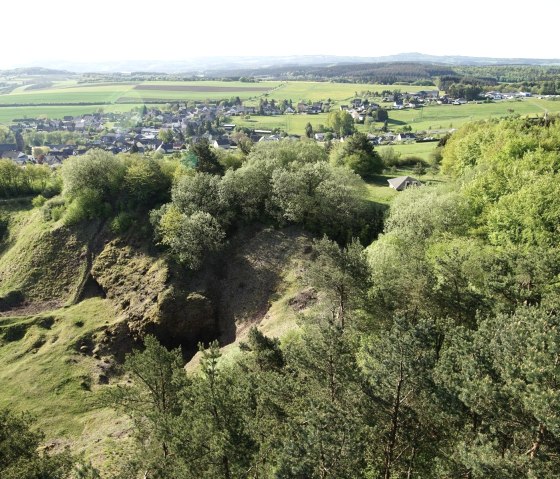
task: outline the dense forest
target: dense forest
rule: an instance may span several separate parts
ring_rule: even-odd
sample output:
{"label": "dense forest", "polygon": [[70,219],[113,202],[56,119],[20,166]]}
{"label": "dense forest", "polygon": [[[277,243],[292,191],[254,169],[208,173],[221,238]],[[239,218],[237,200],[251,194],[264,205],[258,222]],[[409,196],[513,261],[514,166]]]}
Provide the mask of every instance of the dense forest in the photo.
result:
{"label": "dense forest", "polygon": [[248,70],[246,69],[223,72],[217,71],[208,73],[209,78],[234,79],[253,77],[268,77],[287,80],[303,80],[381,84],[407,84],[428,86],[437,86],[441,90],[448,90],[450,85],[480,88],[479,92],[493,90],[521,90],[539,94],[557,94],[560,90],[560,67],[553,65],[454,65],[420,62],[404,62],[356,63],[312,66],[274,67]]}
{"label": "dense forest", "polygon": [[[132,478],[512,478],[554,478],[560,476],[560,336],[558,310],[560,295],[560,185],[560,122],[555,118],[494,120],[468,124],[445,141],[440,168],[451,181],[401,192],[382,219],[382,208],[363,199],[363,178],[380,171],[379,156],[356,140],[328,154],[321,146],[308,141],[258,144],[241,161],[219,158],[203,142],[178,164],[130,155],[115,156],[94,151],[66,162],[62,169],[62,195],[43,201],[43,212],[72,225],[105,217],[116,234],[148,224],[155,243],[187,271],[200,268],[221,249],[235,231],[249,224],[299,225],[313,235],[313,261],[299,274],[302,287],[318,296],[317,302],[300,313],[297,327],[280,339],[268,337],[254,327],[236,355],[222,356],[218,342],[201,343],[199,368],[185,373],[183,350],[163,347],[155,336],[145,335],[144,347],[128,355],[120,370],[121,380],[107,387],[106,402],[132,418],[134,441],[121,451],[111,477]],[[43,467],[43,476],[35,472],[21,477],[56,477],[69,468],[69,456],[37,456],[28,445],[24,457],[13,453],[0,466],[1,475],[19,465]],[[24,419],[5,413],[0,420],[25,431]],[[17,448],[10,437],[0,435],[0,450]],[[78,477],[99,477],[93,469],[84,467]],[[31,434],[28,444],[32,446],[39,440]]]}

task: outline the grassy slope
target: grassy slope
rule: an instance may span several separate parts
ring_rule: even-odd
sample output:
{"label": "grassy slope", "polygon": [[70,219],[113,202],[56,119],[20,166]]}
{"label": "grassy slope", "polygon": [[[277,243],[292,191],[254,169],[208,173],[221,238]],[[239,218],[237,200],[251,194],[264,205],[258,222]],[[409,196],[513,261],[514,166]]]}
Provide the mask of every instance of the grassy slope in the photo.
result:
{"label": "grassy slope", "polygon": [[33,301],[47,301],[58,300],[62,302],[68,299],[80,278],[80,274],[84,264],[83,256],[92,225],[80,230],[72,230],[61,225],[44,222],[40,209],[29,210],[27,206],[18,211],[9,211],[12,225],[9,235],[2,244],[4,249],[0,258],[0,296],[15,290],[22,291],[27,299]]}
{"label": "grassy slope", "polygon": [[107,363],[79,352],[80,345],[99,330],[116,321],[112,305],[106,300],[94,298],[73,306],[30,317],[0,317],[0,362],[4,365],[0,369],[0,407],[8,406],[16,410],[29,411],[37,418],[37,425],[46,432],[47,443],[58,447],[71,444],[74,451],[84,453],[98,463],[105,452],[105,446],[109,447],[113,437],[120,435],[126,428],[126,421],[116,416],[114,412],[100,405],[100,387],[96,383]]}
{"label": "grassy slope", "polygon": [[[82,346],[97,342],[97,338],[106,329],[119,321],[113,301],[93,297],[73,306],[44,310],[40,313],[0,317],[0,405],[29,411],[37,417],[39,427],[45,431],[47,444],[59,448],[68,445],[76,452],[82,452],[96,464],[106,468],[116,441],[120,443],[127,437],[127,421],[110,409],[102,407],[100,400],[104,388],[99,382],[100,376],[111,363],[111,358],[94,358],[90,345],[82,352]],[[231,263],[227,268],[227,280],[224,284],[221,308],[228,316],[237,319],[236,341],[225,349],[227,356],[238,350],[239,341],[245,338],[250,325],[259,324],[265,333],[274,336],[284,336],[295,328],[297,312],[288,302],[301,290],[299,275],[307,256],[308,237],[295,230],[273,231],[266,230],[236,244]],[[0,271],[10,272],[0,286],[5,291],[20,287],[38,302],[57,294],[59,299],[67,298],[63,285],[72,284],[74,276],[64,271],[49,279],[49,268],[45,263],[53,264],[64,259],[68,250],[79,254],[79,244],[69,245],[66,236],[54,239],[63,241],[65,248],[52,248],[44,241],[58,226],[43,222],[39,209],[31,209],[29,201],[0,204],[0,215],[8,219],[9,233],[1,244]],[[43,276],[34,284],[27,280],[32,269],[28,264],[43,270]]]}

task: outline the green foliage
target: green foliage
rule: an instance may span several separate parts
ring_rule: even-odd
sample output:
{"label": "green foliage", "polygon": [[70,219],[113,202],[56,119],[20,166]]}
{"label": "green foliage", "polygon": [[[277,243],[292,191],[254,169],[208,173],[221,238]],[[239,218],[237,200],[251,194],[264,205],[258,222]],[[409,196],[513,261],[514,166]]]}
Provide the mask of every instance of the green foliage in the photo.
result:
{"label": "green foliage", "polygon": [[126,168],[121,158],[110,153],[100,150],[90,150],[85,155],[72,157],[65,161],[62,168],[62,176],[64,184],[64,194],[71,198],[79,198],[84,190],[88,190],[97,196],[103,201],[114,201],[116,194],[120,188],[125,174]]}
{"label": "green foliage", "polygon": [[344,232],[351,230],[356,214],[362,208],[362,201],[359,188],[360,184],[357,177],[343,168],[335,168],[324,162],[315,164],[292,165],[288,168],[280,168],[274,171],[271,178],[272,186],[272,193],[271,204],[278,209],[280,218],[292,222],[301,224],[309,230],[325,233],[337,238],[344,237]]}
{"label": "green foliage", "polygon": [[82,222],[100,218],[108,218],[114,210],[108,201],[104,201],[104,198],[100,191],[88,188],[84,188],[80,193],[68,206],[64,215],[64,222],[68,225],[75,225]]}
{"label": "green foliage", "polygon": [[181,212],[175,206],[164,206],[160,217],[154,216],[156,222],[155,227],[161,245],[167,246],[180,262],[192,269],[200,268],[207,254],[219,251],[224,245],[225,233],[219,223],[211,214],[201,211],[197,211],[189,215]]}
{"label": "green foliage", "polygon": [[41,209],[43,217],[46,221],[58,221],[63,216],[66,209],[66,200],[61,197],[55,197],[45,202]]}
{"label": "green foliage", "polygon": [[41,195],[35,196],[32,201],[32,205],[35,207],[40,207],[44,205],[47,200],[44,196]]}
{"label": "green foliage", "polygon": [[128,208],[135,208],[146,209],[165,202],[169,200],[169,193],[171,186],[171,179],[168,173],[163,170],[161,164],[155,160],[150,158],[144,158],[138,155],[131,155],[125,159],[126,169],[123,178],[123,183],[122,187]]}
{"label": "green foliage", "polygon": [[349,135],[353,133],[355,129],[354,125],[354,121],[352,117],[347,111],[343,110],[333,111],[329,112],[327,119],[327,126],[333,130],[339,137],[343,137]]}
{"label": "green foliage", "polygon": [[48,166],[40,165],[27,165],[23,167],[8,159],[0,159],[0,197],[6,198],[22,196],[34,194],[42,194],[48,197],[52,196],[60,191],[56,175]]}
{"label": "green foliage", "polygon": [[335,243],[325,237],[314,242],[314,252],[317,258],[312,263],[306,273],[306,283],[325,294],[332,317],[343,327],[348,316],[352,314],[353,310],[363,306],[362,302],[369,287],[370,275],[369,266],[363,248],[359,242],[354,240],[345,248],[341,248]]}
{"label": "green foliage", "polygon": [[129,230],[133,224],[134,224],[135,220],[134,216],[127,212],[121,211],[112,219],[110,225],[111,231],[116,234],[122,234]]}
{"label": "green foliage", "polygon": [[559,344],[557,317],[535,308],[520,308],[515,314],[490,317],[482,322],[476,331],[468,331],[458,328],[448,335],[449,341],[437,370],[437,377],[451,392],[457,396],[473,417],[473,421],[465,425],[458,458],[464,469],[470,469],[474,478],[490,477],[509,477],[513,474],[520,474],[524,477],[554,477],[559,473],[558,463],[551,458],[556,454],[559,430],[558,403],[558,365],[555,359]]}
{"label": "green foliage", "polygon": [[202,139],[191,145],[191,150],[197,158],[196,168],[198,172],[220,175],[224,173],[224,168],[220,163],[217,155],[210,146],[206,139]]}
{"label": "green foliage", "polygon": [[366,135],[362,133],[356,133],[348,138],[336,148],[331,151],[330,156],[331,163],[338,166],[346,166],[365,179],[370,179],[375,175],[382,172],[383,167],[383,163],[381,158],[368,140]]}
{"label": "green foliage", "polygon": [[32,430],[33,421],[28,415],[18,415],[6,409],[1,409],[0,414],[0,474],[2,478],[11,479],[58,479],[67,475],[72,467],[73,459],[68,453],[62,453],[50,455],[38,452],[37,448],[44,437],[42,433]]}
{"label": "green foliage", "polygon": [[[257,221],[274,221],[279,224],[292,223],[300,224],[310,231],[325,234],[341,242],[349,241],[352,236],[360,236],[369,239],[377,231],[378,210],[369,209],[363,199],[365,186],[358,176],[345,168],[330,166],[325,150],[314,142],[283,141],[278,143],[255,145],[241,167],[228,170],[223,177],[200,171],[186,170],[182,176],[178,177],[172,189],[172,201],[159,211],[152,214],[152,223],[155,227],[160,243],[169,247],[184,262],[192,267],[198,267],[206,253],[218,251],[223,244],[228,231],[239,224]],[[209,234],[196,242],[195,234]],[[175,237],[189,231],[188,237]]]}

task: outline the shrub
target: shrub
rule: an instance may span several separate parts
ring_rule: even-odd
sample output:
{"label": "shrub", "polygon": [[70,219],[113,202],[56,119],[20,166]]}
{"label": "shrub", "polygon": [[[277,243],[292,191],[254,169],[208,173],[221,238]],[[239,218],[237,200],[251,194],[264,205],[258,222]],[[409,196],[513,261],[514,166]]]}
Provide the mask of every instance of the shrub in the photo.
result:
{"label": "shrub", "polygon": [[42,195],[37,195],[39,196],[34,197],[32,201],[32,205],[35,207],[40,207],[44,205],[47,199]]}
{"label": "shrub", "polygon": [[126,212],[120,212],[111,222],[110,227],[112,231],[116,234],[121,234],[127,231],[134,223],[134,217],[130,214]]}
{"label": "shrub", "polygon": [[62,216],[66,208],[66,202],[64,198],[60,197],[55,197],[45,202],[42,207],[42,214],[45,221],[58,221]]}
{"label": "shrub", "polygon": [[104,202],[101,194],[97,191],[86,188],[80,195],[72,201],[66,211],[64,218],[65,224],[70,225],[76,224],[85,221],[109,216],[112,211],[112,207],[108,202]]}

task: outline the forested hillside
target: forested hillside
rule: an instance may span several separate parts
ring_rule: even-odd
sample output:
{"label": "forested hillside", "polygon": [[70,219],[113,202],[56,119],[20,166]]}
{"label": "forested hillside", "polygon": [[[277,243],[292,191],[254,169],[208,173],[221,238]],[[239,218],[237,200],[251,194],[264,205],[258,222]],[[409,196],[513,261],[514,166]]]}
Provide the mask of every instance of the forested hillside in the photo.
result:
{"label": "forested hillside", "polygon": [[[80,253],[68,256],[79,265],[64,269],[64,288],[50,288],[50,298],[36,294],[49,275],[24,275],[1,284],[5,313],[17,316],[19,308],[54,299],[81,305],[86,297],[101,296],[113,306],[116,316],[76,345],[90,360],[111,358],[111,368],[102,384],[91,387],[99,403],[131,419],[130,441],[115,442],[106,464],[97,464],[103,477],[138,478],[522,478],[554,478],[560,476],[560,339],[558,311],[560,300],[560,186],[560,120],[547,117],[536,120],[513,119],[470,123],[445,140],[440,169],[451,180],[400,192],[384,216],[381,207],[367,200],[364,180],[350,166],[378,163],[379,156],[369,149],[358,149],[359,137],[330,155],[317,143],[287,141],[257,145],[245,156],[218,156],[202,142],[178,162],[95,151],[63,163],[61,195],[35,200],[36,210],[6,216],[6,232],[18,228],[32,238],[71,238]],[[44,466],[45,474],[21,477],[58,477],[80,458],[60,455],[36,457],[28,446],[25,457],[0,461],[0,475],[22,464]],[[12,363],[18,345],[30,345],[32,328],[12,336],[17,317],[0,322],[0,355],[8,346]],[[25,247],[10,233],[3,239],[0,271],[16,271]],[[265,320],[280,302],[294,313],[278,339],[262,329]],[[80,465],[74,477],[98,477],[93,468]],[[15,429],[25,427],[9,412],[0,419]],[[67,316],[56,314],[53,329],[60,331]],[[185,366],[199,343],[196,365]],[[42,261],[50,260],[55,248],[47,248]],[[0,447],[15,447],[0,434]],[[57,182],[49,179],[50,194],[55,196]],[[221,348],[234,341],[238,350]],[[84,240],[78,232],[93,229]],[[50,348],[52,333],[43,332]]]}
{"label": "forested hillside", "polygon": [[[316,261],[306,270],[304,282],[319,292],[320,306],[300,316],[302,333],[277,341],[253,330],[235,361],[220,362],[217,344],[203,352],[199,373],[183,375],[178,352],[167,352],[150,339],[146,352],[130,357],[124,365],[136,385],[115,391],[116,402],[134,418],[138,434],[138,450],[125,477],[147,469],[156,477],[384,477],[463,477],[468,478],[557,477],[560,472],[558,333],[559,272],[557,182],[560,125],[554,121],[531,124],[516,120],[471,124],[453,136],[445,147],[442,168],[454,176],[452,185],[420,188],[403,193],[393,204],[382,236],[364,250],[357,241],[338,245],[325,238],[315,242]],[[158,367],[166,376],[145,375]]]}

